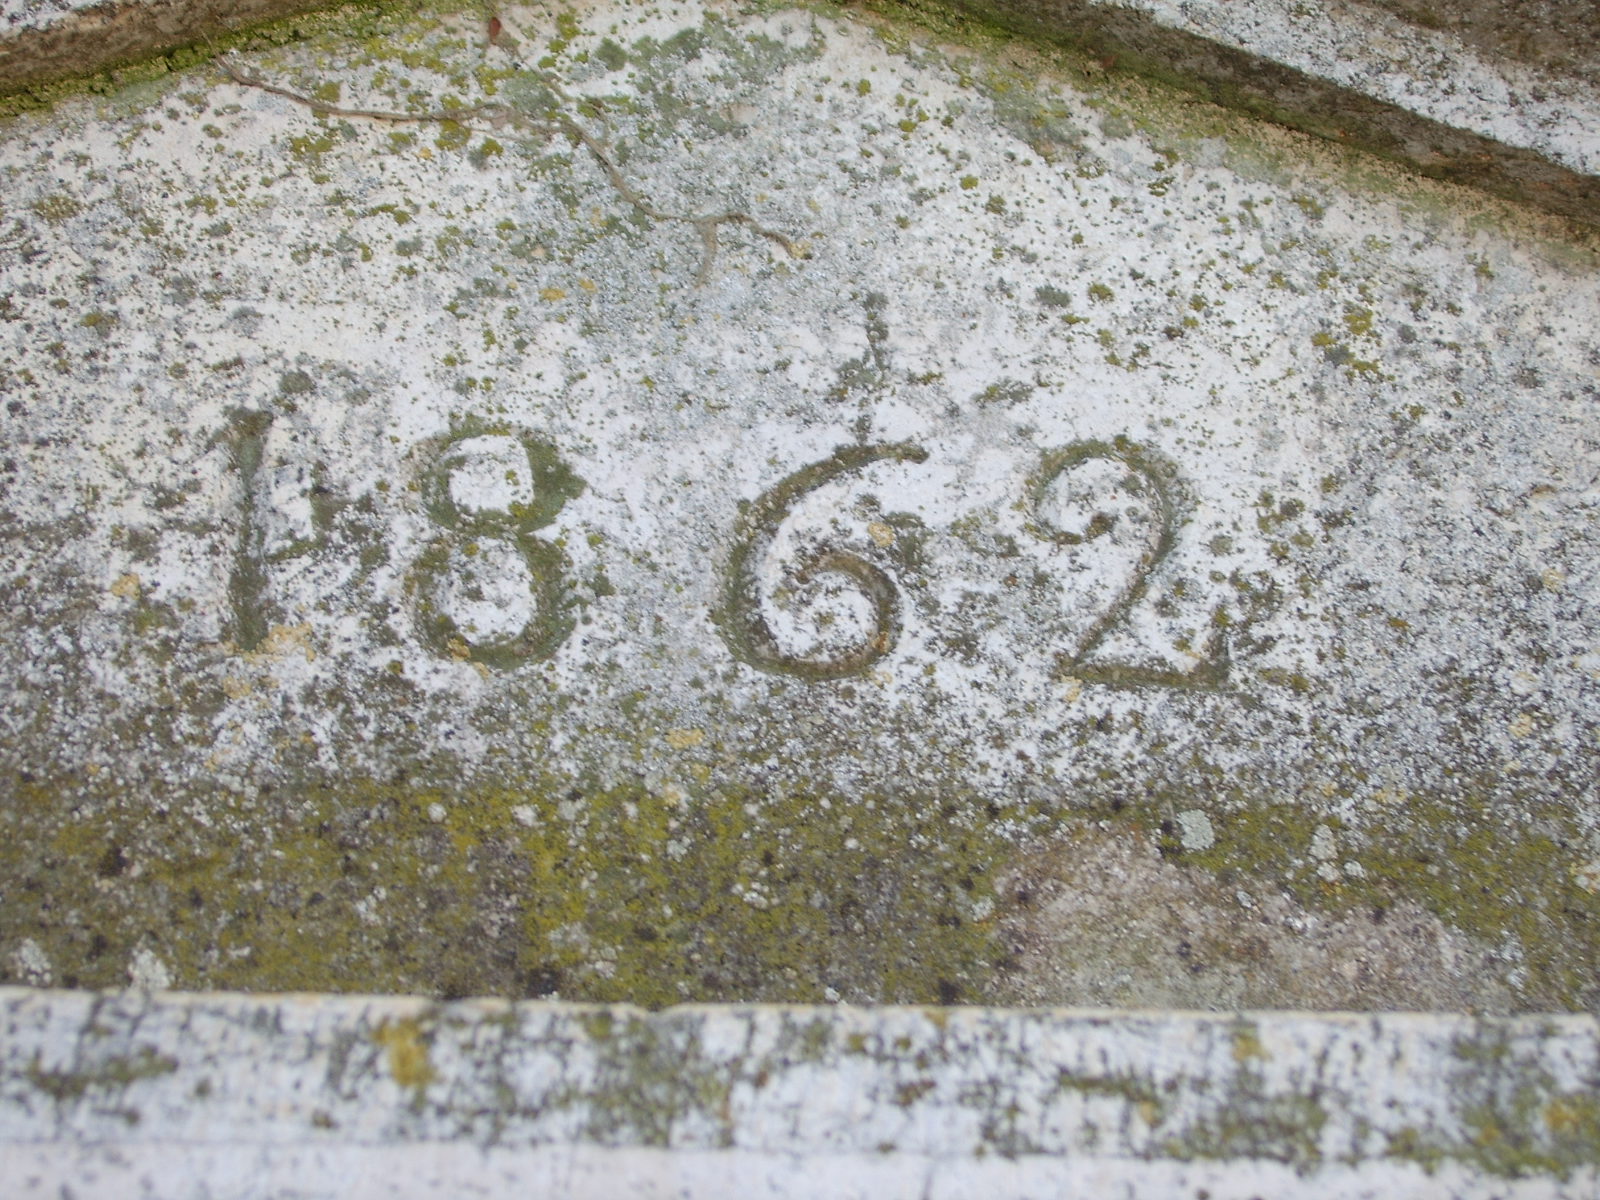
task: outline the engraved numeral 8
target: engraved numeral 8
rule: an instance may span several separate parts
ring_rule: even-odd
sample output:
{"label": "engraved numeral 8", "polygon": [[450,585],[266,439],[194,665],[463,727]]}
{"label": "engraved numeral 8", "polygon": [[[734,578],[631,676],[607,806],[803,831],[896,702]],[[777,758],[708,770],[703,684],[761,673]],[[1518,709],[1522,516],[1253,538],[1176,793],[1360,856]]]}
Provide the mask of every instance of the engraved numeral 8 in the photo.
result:
{"label": "engraved numeral 8", "polygon": [[534,533],[550,524],[565,503],[582,492],[584,483],[563,464],[553,447],[524,431],[473,423],[422,447],[432,457],[421,478],[423,500],[431,520],[448,533],[433,540],[418,558],[407,581],[422,641],[435,653],[503,669],[550,657],[575,626],[566,583],[567,561],[560,548]]}

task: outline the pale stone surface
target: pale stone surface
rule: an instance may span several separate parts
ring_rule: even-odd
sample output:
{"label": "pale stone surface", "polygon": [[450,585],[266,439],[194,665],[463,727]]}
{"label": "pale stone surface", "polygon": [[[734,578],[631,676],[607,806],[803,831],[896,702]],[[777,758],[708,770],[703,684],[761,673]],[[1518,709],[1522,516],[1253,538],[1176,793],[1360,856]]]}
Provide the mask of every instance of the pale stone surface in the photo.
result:
{"label": "pale stone surface", "polygon": [[[1600,295],[1592,236],[1092,69],[806,9],[748,12],[687,6],[508,10],[494,46],[478,17],[360,17],[311,41],[8,121],[4,132],[0,384],[5,393],[0,722],[11,834],[0,848],[0,966],[24,979],[36,949],[60,983],[395,989],[626,998],[1079,999],[1273,1005],[1293,975],[1309,1004],[1415,995],[1433,1007],[1566,1008],[1595,1002],[1597,812]],[[1095,961],[1075,958],[1071,905],[1045,910],[1076,857],[1104,874]]]}
{"label": "pale stone surface", "polygon": [[444,1195],[938,1197],[1439,1197],[1587,1198],[1600,1182],[1600,1043],[1593,1017],[1484,1021],[1458,1017],[875,1009],[690,1007],[652,1014],[634,1009],[476,1002],[442,1006],[405,998],[112,996],[3,989],[0,1004],[0,1187],[8,1197],[264,1197]]}
{"label": "pale stone surface", "polygon": [[100,0],[5,0],[0,5],[0,27],[11,33],[43,29],[74,16],[79,16],[94,7]]}

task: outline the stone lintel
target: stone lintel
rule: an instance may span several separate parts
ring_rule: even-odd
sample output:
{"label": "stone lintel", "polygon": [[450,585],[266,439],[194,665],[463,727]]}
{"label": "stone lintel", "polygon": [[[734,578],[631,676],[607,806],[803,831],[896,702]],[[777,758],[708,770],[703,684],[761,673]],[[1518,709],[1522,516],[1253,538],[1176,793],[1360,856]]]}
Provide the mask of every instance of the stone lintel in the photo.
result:
{"label": "stone lintel", "polygon": [[133,1196],[506,1194],[509,1187],[580,1197],[759,1194],[768,1196],[1179,1195],[1557,1197],[1593,1196],[1600,1153],[1600,1032],[1592,1016],[1477,1018],[1467,1016],[743,1006],[687,1006],[652,1012],[630,1007],[356,996],[1,991],[0,1184],[7,1195]]}
{"label": "stone lintel", "polygon": [[1117,0],[957,0],[963,9],[1028,34],[1096,55],[1107,71],[1130,71],[1184,86],[1209,100],[1407,165],[1431,177],[1476,187],[1590,224],[1600,221],[1600,187],[1592,132],[1600,118],[1600,97],[1593,73],[1577,62],[1518,62],[1501,44],[1471,44],[1459,36],[1452,5],[1437,6],[1436,29],[1405,21],[1395,14],[1352,3],[1310,6],[1287,0]]}

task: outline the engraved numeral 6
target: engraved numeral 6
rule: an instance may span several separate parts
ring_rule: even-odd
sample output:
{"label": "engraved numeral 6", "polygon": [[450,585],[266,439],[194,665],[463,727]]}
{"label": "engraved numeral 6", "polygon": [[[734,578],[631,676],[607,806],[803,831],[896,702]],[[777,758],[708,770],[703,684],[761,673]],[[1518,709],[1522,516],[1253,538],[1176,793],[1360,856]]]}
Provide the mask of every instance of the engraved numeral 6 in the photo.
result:
{"label": "engraved numeral 6", "polygon": [[[765,610],[761,572],[782,526],[805,496],[836,480],[880,462],[924,462],[928,452],[907,442],[841,447],[828,458],[795,471],[753,501],[741,516],[735,548],[730,558],[722,600],[715,617],[723,637],[736,657],[759,670],[818,681],[836,679],[859,673],[892,651],[900,630],[899,599],[891,576],[861,554],[822,542],[802,551],[797,569],[789,573],[770,598],[775,610],[811,613],[812,646],[800,652],[785,649]],[[885,548],[880,557],[893,559],[896,551]],[[892,545],[893,525],[882,525]],[[889,518],[903,525],[913,518]]]}

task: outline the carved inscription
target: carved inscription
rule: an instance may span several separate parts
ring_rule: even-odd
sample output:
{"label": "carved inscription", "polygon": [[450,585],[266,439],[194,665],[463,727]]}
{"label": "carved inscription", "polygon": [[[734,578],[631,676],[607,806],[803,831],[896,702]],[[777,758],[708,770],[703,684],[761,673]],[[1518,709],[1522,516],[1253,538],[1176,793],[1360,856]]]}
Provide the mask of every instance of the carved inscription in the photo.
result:
{"label": "carved inscription", "polygon": [[[550,443],[524,429],[469,419],[412,450],[421,510],[436,531],[415,557],[404,579],[417,638],[434,654],[504,670],[551,657],[576,626],[567,556],[556,541],[540,534],[585,486]],[[794,470],[741,508],[712,620],[735,658],[756,670],[815,682],[860,675],[893,652],[902,634],[907,579],[925,583],[919,549],[927,532],[921,517],[877,508],[863,535],[847,536],[838,524],[807,538],[795,533],[796,513],[809,502],[831,503],[827,489],[852,484],[874,467],[916,467],[929,461],[929,450],[911,442],[842,445],[826,458]],[[1175,463],[1125,438],[1075,441],[1044,452],[1019,484],[1023,529],[1038,543],[1045,580],[1087,571],[1097,576],[1091,614],[1069,604],[1046,630],[1061,676],[1118,688],[1223,689],[1229,679],[1230,647],[1219,615],[1186,668],[1132,660],[1114,644],[1151,600],[1151,583],[1172,556],[1191,504]],[[236,644],[248,651],[260,643],[268,618],[268,568],[313,544],[267,528],[274,512],[294,508],[263,459],[271,417],[240,413],[230,427],[229,450],[240,484],[238,548],[230,585]],[[315,487],[327,508],[327,488]]]}
{"label": "carved inscription", "polygon": [[[763,610],[759,570],[777,532],[799,499],[841,477],[880,461],[925,462],[927,451],[909,443],[841,447],[829,458],[796,471],[757,498],[743,516],[735,549],[731,558],[719,622],[726,641],[737,657],[755,668],[817,681],[858,674],[892,651],[899,633],[899,599],[894,581],[884,569],[858,552],[824,546],[809,549],[791,576],[801,604],[820,600],[819,592],[828,581],[844,581],[865,599],[870,607],[869,627],[851,644],[810,653],[785,652]],[[878,555],[884,561],[895,556],[893,542]]]}

